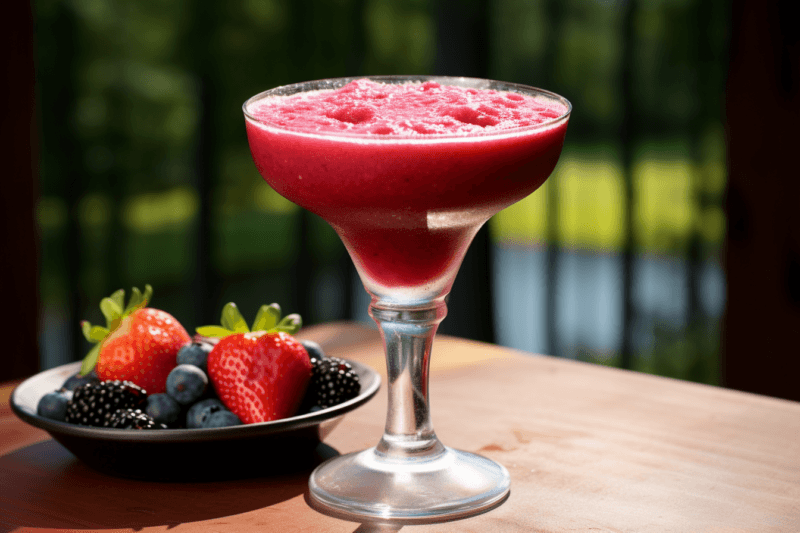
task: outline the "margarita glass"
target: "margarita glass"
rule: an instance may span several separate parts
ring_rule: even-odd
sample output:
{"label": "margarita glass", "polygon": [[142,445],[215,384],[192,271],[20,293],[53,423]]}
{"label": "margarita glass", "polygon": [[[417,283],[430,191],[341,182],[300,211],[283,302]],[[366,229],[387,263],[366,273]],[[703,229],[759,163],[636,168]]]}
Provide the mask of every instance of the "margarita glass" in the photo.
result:
{"label": "margarita glass", "polygon": [[[379,328],[385,344],[389,401],[384,435],[374,448],[330,459],[313,472],[309,481],[311,505],[343,518],[411,523],[458,519],[482,512],[501,504],[509,493],[510,479],[506,468],[488,458],[443,446],[434,432],[430,416],[428,389],[429,360],[435,331],[446,314],[446,299],[467,249],[478,230],[493,214],[532,193],[549,177],[560,155],[571,109],[569,101],[552,93],[521,85],[480,79],[424,76],[379,76],[322,80],[280,87],[251,97],[243,106],[250,149],[259,172],[279,194],[324,218],[341,237],[372,300],[369,311]],[[440,119],[409,120],[409,106],[399,104],[384,117],[376,110],[384,100],[404,101],[392,93],[407,90],[425,94],[420,108],[440,106],[444,114]],[[330,98],[341,93],[341,100],[315,108],[303,99]],[[275,108],[295,99],[288,114]],[[521,115],[534,117],[526,121],[506,120]]]}

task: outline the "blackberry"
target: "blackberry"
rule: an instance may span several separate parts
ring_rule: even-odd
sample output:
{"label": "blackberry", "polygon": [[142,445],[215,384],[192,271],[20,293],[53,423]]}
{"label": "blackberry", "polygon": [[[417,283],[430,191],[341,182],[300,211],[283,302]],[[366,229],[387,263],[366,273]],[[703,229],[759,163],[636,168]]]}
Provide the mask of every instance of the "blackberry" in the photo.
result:
{"label": "blackberry", "polygon": [[113,380],[96,383],[89,383],[76,388],[67,406],[65,421],[71,423],[90,426],[103,427],[107,426],[107,418],[118,409],[136,409],[145,407],[147,400],[147,395],[144,389],[128,381]]}
{"label": "blackberry", "polygon": [[166,425],[155,422],[152,417],[144,413],[139,409],[128,409],[118,409],[107,418],[107,427],[121,429],[135,429],[139,430],[156,429],[166,429]]}
{"label": "blackberry", "polygon": [[327,357],[321,358],[311,357],[313,373],[306,396],[306,402],[310,409],[316,407],[327,408],[351,399],[357,396],[360,391],[360,385],[359,378],[349,363],[342,359],[334,357]]}

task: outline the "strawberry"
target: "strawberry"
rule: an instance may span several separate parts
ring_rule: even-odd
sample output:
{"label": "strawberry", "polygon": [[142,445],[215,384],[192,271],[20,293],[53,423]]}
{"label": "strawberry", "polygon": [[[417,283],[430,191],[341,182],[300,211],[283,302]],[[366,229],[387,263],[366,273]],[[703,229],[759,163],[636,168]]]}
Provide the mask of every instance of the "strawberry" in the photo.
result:
{"label": "strawberry", "polygon": [[276,304],[262,306],[258,313],[250,331],[235,304],[229,303],[224,307],[221,321],[223,326],[205,326],[196,329],[201,336],[221,338],[208,355],[207,365],[209,377],[221,401],[245,424],[275,420],[293,416],[301,403],[312,374],[312,366],[306,350],[293,336],[300,328],[301,320],[299,315],[291,314],[280,320],[280,307]]}
{"label": "strawberry", "polygon": [[124,290],[120,290],[101,301],[100,307],[106,319],[107,327],[95,326],[84,320],[81,324],[85,338],[96,344],[83,360],[80,374],[85,375],[93,369],[101,380],[128,380],[143,388],[150,394],[165,392],[167,375],[176,365],[177,351],[192,340],[185,329],[173,316],[161,310],[145,307],[152,296],[152,287],[147,284],[144,295],[134,286],[128,306],[124,307]]}

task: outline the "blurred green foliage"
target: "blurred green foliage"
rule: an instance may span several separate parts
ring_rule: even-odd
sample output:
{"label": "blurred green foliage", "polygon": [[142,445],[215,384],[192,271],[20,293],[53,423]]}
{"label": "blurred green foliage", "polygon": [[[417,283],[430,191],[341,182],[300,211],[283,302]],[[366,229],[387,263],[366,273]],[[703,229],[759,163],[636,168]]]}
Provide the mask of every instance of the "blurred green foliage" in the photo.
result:
{"label": "blurred green foliage", "polygon": [[[45,306],[58,306],[71,297],[65,277],[71,244],[67,230],[71,220],[78,230],[80,254],[80,289],[89,303],[116,289],[149,283],[161,289],[181,320],[192,318],[185,296],[197,257],[197,232],[202,201],[197,188],[198,165],[206,164],[213,246],[211,266],[228,283],[225,296],[254,299],[252,294],[271,290],[270,302],[287,296],[286,272],[299,260],[299,210],[273,192],[260,178],[250,159],[240,107],[249,96],[274,86],[311,79],[366,74],[434,73],[441,13],[435,0],[234,0],[213,3],[190,0],[36,0],[35,9],[39,118],[41,135],[39,224],[41,229],[41,295]],[[493,0],[486,3],[485,21],[490,37],[488,75],[493,78],[545,87],[568,97],[574,106],[566,152],[547,188],[558,187],[557,194],[538,193],[498,215],[491,224],[494,242],[545,243],[549,224],[557,224],[560,245],[600,251],[619,251],[630,231],[640,252],[685,255],[688,241],[699,236],[705,256],[715,256],[723,239],[724,217],[721,206],[726,176],[722,110],[727,4],[718,0],[560,1]],[[340,260],[345,251],[331,229],[312,216],[308,251],[315,268],[323,270]],[[632,106],[636,135],[632,168],[626,168],[618,138],[625,106]],[[635,228],[625,227],[624,183],[633,179]],[[632,85],[628,94],[620,88],[626,71]],[[624,62],[624,47],[632,47],[632,63]],[[202,143],[202,134],[213,140],[210,148]],[[657,369],[675,376],[683,370]],[[548,207],[548,198],[557,198],[558,206]]]}

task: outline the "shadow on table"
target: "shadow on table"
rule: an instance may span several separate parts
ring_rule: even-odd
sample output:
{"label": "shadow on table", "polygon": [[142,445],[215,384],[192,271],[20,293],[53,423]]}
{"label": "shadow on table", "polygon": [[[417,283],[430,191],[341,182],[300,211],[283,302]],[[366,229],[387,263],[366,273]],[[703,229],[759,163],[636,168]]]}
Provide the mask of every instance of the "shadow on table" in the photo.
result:
{"label": "shadow on table", "polygon": [[402,525],[374,524],[363,523],[352,533],[393,533],[402,529]]}
{"label": "shadow on table", "polygon": [[[340,453],[324,443],[317,447],[308,461],[266,477],[253,477],[233,480],[190,483],[151,482],[113,478],[92,469],[54,441],[48,440],[21,449],[0,457],[0,531],[7,527],[74,528],[141,528],[155,526],[168,526],[226,517],[271,506],[307,492],[308,474],[323,461]],[[202,468],[202,461],[221,460],[225,458],[193,458],[186,458],[198,461],[198,468]]]}

